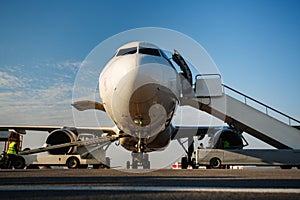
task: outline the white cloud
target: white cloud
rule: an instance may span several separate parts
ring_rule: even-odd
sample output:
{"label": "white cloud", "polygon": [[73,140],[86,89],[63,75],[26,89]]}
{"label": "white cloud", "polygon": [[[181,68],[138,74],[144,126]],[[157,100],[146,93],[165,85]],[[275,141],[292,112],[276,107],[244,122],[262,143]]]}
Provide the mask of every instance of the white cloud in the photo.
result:
{"label": "white cloud", "polygon": [[71,102],[72,102],[71,95],[72,89],[72,85],[60,84],[44,89],[37,89],[29,90],[31,89],[20,90],[12,92],[0,92],[0,105],[1,113],[0,124],[16,124],[39,125],[65,125],[61,123],[72,123]]}
{"label": "white cloud", "polygon": [[32,71],[33,67],[19,66],[5,66],[1,68],[0,75],[0,124],[33,125],[68,125],[72,124],[72,113],[71,109],[72,97],[73,82],[80,63],[76,62],[64,61],[65,62],[43,64],[39,64],[34,67],[36,71]]}
{"label": "white cloud", "polygon": [[9,74],[5,72],[0,71],[0,88],[12,89],[13,88],[23,87],[25,86],[25,82],[19,77],[12,75]]}
{"label": "white cloud", "polygon": [[76,70],[76,72],[81,65],[81,62],[77,61],[61,61],[63,62],[56,63],[57,68],[61,69],[70,68],[72,70]]}

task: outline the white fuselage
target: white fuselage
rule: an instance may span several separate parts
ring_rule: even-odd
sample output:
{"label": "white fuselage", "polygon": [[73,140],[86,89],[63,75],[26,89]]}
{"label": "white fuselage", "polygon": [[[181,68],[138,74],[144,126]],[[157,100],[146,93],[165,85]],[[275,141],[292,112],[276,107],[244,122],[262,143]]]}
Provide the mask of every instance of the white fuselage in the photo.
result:
{"label": "white fuselage", "polygon": [[133,42],[120,47],[115,56],[107,63],[99,78],[99,83],[100,97],[104,105],[106,111],[110,117],[115,123],[119,129],[125,133],[137,138],[150,138],[155,139],[157,135],[164,131],[170,122],[177,105],[180,93],[180,79],[176,70],[163,54],[163,52],[155,46],[147,43],[139,42]]}

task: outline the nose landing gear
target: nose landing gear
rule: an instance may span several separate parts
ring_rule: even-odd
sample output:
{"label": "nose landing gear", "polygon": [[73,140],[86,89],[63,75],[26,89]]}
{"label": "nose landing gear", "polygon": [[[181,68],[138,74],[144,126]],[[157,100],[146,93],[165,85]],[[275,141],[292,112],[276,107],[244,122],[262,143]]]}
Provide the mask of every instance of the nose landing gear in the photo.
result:
{"label": "nose landing gear", "polygon": [[138,153],[132,152],[132,163],[130,166],[130,161],[127,161],[126,165],[127,169],[130,169],[130,167],[133,169],[138,169],[138,167],[142,167],[144,169],[150,169],[150,166],[149,155],[145,153],[141,152],[136,152]]}

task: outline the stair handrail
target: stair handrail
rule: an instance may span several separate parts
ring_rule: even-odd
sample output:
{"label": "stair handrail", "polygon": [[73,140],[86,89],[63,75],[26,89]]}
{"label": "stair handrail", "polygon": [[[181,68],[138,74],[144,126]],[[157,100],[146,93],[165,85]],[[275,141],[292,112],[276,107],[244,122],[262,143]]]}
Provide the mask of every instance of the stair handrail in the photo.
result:
{"label": "stair handrail", "polygon": [[300,121],[296,119],[273,108],[255,99],[236,90],[224,84],[222,84],[223,87],[232,91],[244,97],[245,102],[243,102],[247,105],[248,105],[247,103],[247,99],[248,99],[260,105],[264,106],[266,110],[265,114],[269,116],[271,116],[268,114],[268,110],[271,110],[287,118],[288,118],[289,123],[288,124],[290,127],[291,125],[291,121],[294,121],[300,124]]}

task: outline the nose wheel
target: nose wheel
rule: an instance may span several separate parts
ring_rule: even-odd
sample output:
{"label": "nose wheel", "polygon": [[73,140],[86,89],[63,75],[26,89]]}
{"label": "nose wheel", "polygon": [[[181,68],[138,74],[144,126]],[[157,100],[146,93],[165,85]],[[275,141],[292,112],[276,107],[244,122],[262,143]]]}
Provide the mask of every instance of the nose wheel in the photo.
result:
{"label": "nose wheel", "polygon": [[131,169],[129,168],[135,169],[139,169],[137,168],[142,167],[144,169],[150,169],[150,165],[149,156],[148,154],[142,152],[138,152],[136,153],[132,152],[132,161],[130,165],[130,161],[127,161],[126,165],[127,169]]}

